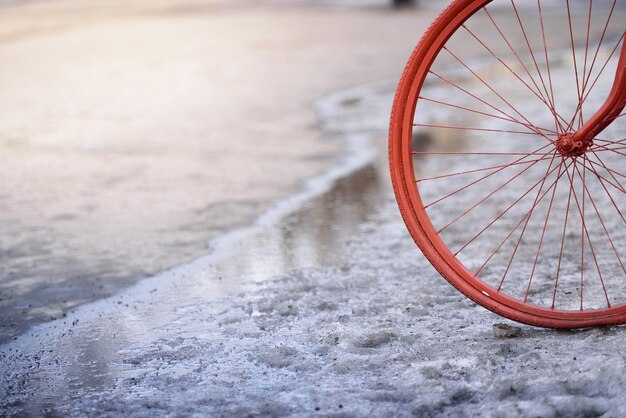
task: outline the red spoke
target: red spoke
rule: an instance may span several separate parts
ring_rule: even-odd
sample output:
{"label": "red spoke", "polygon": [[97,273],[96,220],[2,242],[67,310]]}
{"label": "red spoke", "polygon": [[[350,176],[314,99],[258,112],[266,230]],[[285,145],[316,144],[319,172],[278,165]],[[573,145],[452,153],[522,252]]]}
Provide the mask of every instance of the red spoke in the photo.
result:
{"label": "red spoke", "polygon": [[570,4],[570,0],[566,0],[569,30],[570,34],[570,38],[572,50],[572,54],[575,74],[577,91],[579,103],[582,101],[582,95],[581,86],[578,69],[578,65],[576,55],[574,38],[573,33],[573,28],[572,24]]}
{"label": "red spoke", "polygon": [[[608,167],[592,149],[592,152],[599,162],[599,165],[606,170],[609,174],[616,182],[619,187],[617,188],[620,190],[625,193],[626,193],[626,189],[615,176],[616,175],[625,179],[626,179],[626,175],[613,169]],[[598,164],[592,160],[589,160],[594,164]],[[600,176],[603,178],[605,177]]]}
{"label": "red spoke", "polygon": [[[519,13],[515,4],[514,0],[511,0],[512,5],[518,22],[527,46],[536,69],[540,79],[542,85],[545,92],[547,96],[548,101],[550,101],[550,95],[546,86],[542,73],[540,69],[525,29],[523,24]],[[552,109],[555,109],[555,102],[550,102]],[[557,126],[559,124],[558,119],[556,119]]]}
{"label": "red spoke", "polygon": [[595,166],[599,166],[603,168],[602,165],[587,158],[587,161],[591,163],[593,165],[590,167],[585,167],[588,171],[592,172],[600,181],[603,180],[608,184],[609,184],[622,193],[626,193],[626,189],[616,180],[614,176],[613,177],[611,173],[609,170],[609,174],[615,179],[617,184],[614,183],[610,180],[600,174],[594,167]]}
{"label": "red spoke", "polygon": [[510,238],[524,221],[526,219],[530,212],[527,212],[506,237],[502,240],[498,246],[483,263],[479,269],[474,273],[474,277],[477,277],[484,268],[491,260],[501,249],[504,245]]}
{"label": "red spoke", "polygon": [[513,163],[510,163],[482,168],[465,171],[442,175],[426,178],[416,180],[417,183],[434,180],[442,179],[457,176],[480,172],[490,170],[494,170],[500,168],[506,168],[518,165],[528,164],[530,163],[542,161],[549,159],[549,157],[545,157],[543,158]]}
{"label": "red spoke", "polygon": [[[584,270],[585,252],[585,234],[586,230],[585,221],[585,196],[583,193],[583,202],[582,211],[576,195],[576,190],[574,190],[574,196],[576,205],[578,209],[581,220],[581,267],[580,290],[580,310],[583,311],[584,297]],[[575,175],[572,174],[572,182]],[[568,174],[569,177],[569,171]]]}
{"label": "red spoke", "polygon": [[598,138],[594,138],[594,141],[598,141],[607,143],[616,144],[626,144],[626,138],[625,138],[618,140],[609,140]]}
{"label": "red spoke", "polygon": [[454,126],[431,124],[420,124],[416,123],[412,126],[419,127],[438,128],[442,129],[463,130],[470,131],[487,132],[508,133],[524,135],[541,136],[545,137],[545,135],[532,132],[527,132],[510,130],[492,129],[484,128],[468,127]]}
{"label": "red spoke", "polygon": [[594,148],[594,151],[598,153],[599,152],[611,152],[622,156],[626,156],[623,152],[619,152],[625,150],[626,150],[626,146],[622,147],[618,147],[614,148],[604,147]]}
{"label": "red spoke", "polygon": [[[604,231],[623,271],[626,273],[626,270],[612,238],[600,213],[596,203],[591,194],[585,182],[583,182],[583,193],[586,192],[597,216]],[[581,179],[583,178],[576,164],[574,166],[576,171]],[[606,288],[605,291],[606,294]]]}
{"label": "red spoke", "polygon": [[[580,310],[583,310],[584,304],[583,296],[584,288],[584,258],[585,238],[589,245],[593,259],[601,281],[608,307],[610,308],[611,306],[605,286],[601,271],[597,258],[596,253],[587,228],[585,220],[586,200],[586,195],[583,190],[582,203],[582,207],[577,196],[576,190],[573,191],[574,198],[581,220],[581,238],[582,242],[581,251],[581,263],[580,302]],[[585,176],[586,172],[584,169],[582,175],[578,173],[584,187],[586,179]],[[569,170],[568,175],[569,177]]]}
{"label": "red spoke", "polygon": [[481,45],[497,60],[517,79],[543,103],[551,109],[549,104],[544,97],[540,95],[540,90],[539,93],[534,89],[525,81],[507,64],[496,54],[474,33],[464,25],[462,27]]}
{"label": "red spoke", "polygon": [[[478,114],[513,123],[515,123],[530,129],[527,125],[520,121],[488,113],[462,106],[436,100],[420,96],[419,99],[422,100],[442,105],[448,107],[454,108],[466,111],[473,113]],[[553,135],[557,135],[558,133],[554,131],[547,129],[534,126],[533,129],[541,130]]]}
{"label": "red spoke", "polygon": [[[410,154],[417,155],[450,155],[454,156],[463,155],[471,155],[494,156],[526,156],[524,157],[535,155],[550,155],[551,153],[546,154],[535,152],[527,153],[517,152],[513,153],[493,152],[442,152],[420,151],[414,151]],[[547,148],[549,144],[544,146],[539,149],[540,150]]]}
{"label": "red spoke", "polygon": [[[547,177],[555,171],[556,167],[551,171],[549,170],[557,154],[554,154],[550,165],[548,170],[549,172],[515,201],[503,211],[485,227],[473,237],[455,253],[455,257],[466,248],[488,229],[506,214],[512,208],[540,184],[545,184]],[[541,187],[538,193],[538,197],[541,192],[542,188]]]}
{"label": "red spoke", "polygon": [[[559,281],[562,262],[565,244],[566,234],[569,217],[570,208],[573,189],[573,183],[570,182],[570,187],[568,197],[567,207],[566,208],[564,224],[562,238],[560,249],[559,258],[556,275],[551,308],[554,310],[558,285]],[[565,168],[568,169],[569,167]]]}
{"label": "red spoke", "polygon": [[[549,103],[541,91],[541,89],[535,79],[531,74],[527,67],[517,52],[508,39],[504,34],[491,15],[486,8],[482,8],[495,28],[516,58],[519,63],[522,67],[528,76],[540,95],[542,100],[546,105],[555,119],[560,119],[563,123],[567,124],[568,122],[560,115],[556,111],[553,105]],[[559,122],[559,126],[562,128],[563,125]]]}
{"label": "red spoke", "polygon": [[626,34],[626,31],[619,39],[617,43],[609,56],[592,83],[587,91],[587,86],[588,82],[591,77],[591,74],[589,74],[587,79],[583,86],[583,98],[578,105],[576,110],[572,119],[568,125],[568,130],[571,129],[575,122],[576,117],[581,110],[584,104],[592,91],[599,80],[605,69],[614,55],[623,39]]}
{"label": "red spoke", "polygon": [[[445,82],[469,96],[484,104],[493,110],[497,112],[502,114],[508,118],[514,120],[518,120],[501,109],[487,102],[481,98],[465,89],[453,82],[435,72],[431,70],[428,72],[441,80]],[[538,134],[543,136],[540,130],[538,130],[531,124],[527,127],[522,121],[517,121],[521,124],[534,131]],[[555,142],[548,138],[546,137],[550,142]]]}
{"label": "red spoke", "polygon": [[620,45],[624,39],[626,33],[621,35],[614,47],[598,73],[594,79],[594,81],[591,85],[587,92],[587,86],[591,77],[591,73],[588,74],[587,79],[583,87],[583,93],[588,92],[584,94],[583,101],[584,102],[591,92],[593,88],[599,79],[613,57],[617,51]]}
{"label": "red spoke", "polygon": [[[445,46],[442,48],[451,55],[458,62],[465,68],[478,80],[509,107],[524,120],[528,124],[528,128],[532,129],[535,125],[531,122],[520,112],[507,100],[473,70],[462,60],[448,48]],[[540,135],[545,136],[538,130],[535,132]],[[550,139],[546,137],[546,139]]]}
{"label": "red spoke", "polygon": [[[622,150],[626,149],[626,147],[623,147],[613,148],[601,145],[595,144],[594,148],[596,152],[603,152],[601,151],[611,152],[622,156],[626,156],[626,153],[620,152],[620,150]],[[599,150],[597,149],[600,148]]]}
{"label": "red spoke", "polygon": [[[584,83],[583,86],[583,93],[585,90],[587,85],[593,71],[597,58],[602,46],[616,6],[617,0],[613,0],[613,3],[610,11],[597,47],[590,67],[587,73],[587,77],[583,76]],[[588,52],[589,44],[590,23],[591,17],[591,10],[593,1],[590,2],[589,21],[587,35],[586,46]],[[585,69],[586,71],[587,55],[586,53],[585,60]]]}
{"label": "red spoke", "polygon": [[[475,180],[459,189],[458,189],[439,199],[423,207],[426,209],[464,190],[492,176],[504,170],[507,167],[505,167],[494,171],[496,172],[489,173],[479,179]],[[520,162],[532,154],[527,154],[522,157],[514,161],[513,163]],[[545,145],[534,152],[541,151],[550,145]]]}
{"label": "red spoke", "polygon": [[[615,200],[606,186],[603,181],[599,178],[599,180],[603,188],[609,197],[613,206],[616,210],[618,214],[621,218],[625,225],[626,223],[626,218],[622,213]],[[590,162],[592,161],[588,160],[586,161]]]}
{"label": "red spoke", "polygon": [[558,180],[561,176],[564,160],[564,158],[559,165],[559,171],[557,175],[557,183],[553,189],[551,198],[549,203],[548,210],[541,234],[531,274],[528,283],[524,299],[524,303],[528,302],[527,301],[531,286],[536,270],[536,269],[544,239],[553,205],[555,198],[556,192],[558,188]]}
{"label": "red spoke", "polygon": [[[582,74],[583,82],[583,86],[582,93],[583,95],[586,85],[586,77],[588,58],[590,34],[592,13],[593,6],[593,2],[594,1],[590,0],[588,14],[587,26],[587,30],[585,44],[585,51],[583,69],[583,76]],[[579,121],[579,130],[584,122],[584,118],[582,105],[582,101],[579,100],[580,107],[578,112],[580,114]],[[574,119],[576,116],[575,112]]]}
{"label": "red spoke", "polygon": [[[477,277],[484,268],[489,262],[501,249],[504,245],[532,212],[532,210],[530,210],[522,217],[516,225],[506,237],[502,240],[498,246],[483,263],[479,269],[474,273],[474,277]],[[539,200],[539,204],[543,199],[549,192],[549,188],[541,197]]]}
{"label": "red spoke", "polygon": [[496,193],[501,190],[523,174],[535,165],[537,163],[533,163],[527,167],[523,170],[501,185],[493,191],[484,197],[482,199],[459,215],[452,221],[436,232],[440,233],[446,229],[450,226],[455,223],[481,204],[483,203],[491,197]]}
{"label": "red spoke", "polygon": [[[543,15],[541,5],[541,0],[537,0],[540,22],[541,29],[544,48],[544,53],[546,61],[550,91],[550,93],[553,105],[556,106],[556,102],[555,97],[553,85],[552,78],[550,62],[544,25]],[[559,128],[558,121],[555,117],[555,129],[558,130]]]}
{"label": "red spoke", "polygon": [[[601,145],[596,143],[592,148],[596,151],[618,151],[626,149],[626,143],[618,143],[616,142],[612,143],[607,141],[607,145]],[[622,145],[620,146],[610,146],[612,145]]]}
{"label": "red spoke", "polygon": [[483,10],[487,15],[489,19],[499,34],[513,54],[528,76],[542,98],[542,102],[546,103],[552,110],[552,108],[547,102],[541,91],[541,89],[523,61],[517,52],[503,32],[497,24],[487,9],[483,6]]}
{"label": "red spoke", "polygon": [[[528,217],[525,222],[524,226],[517,241],[506,268],[498,287],[498,291],[500,291],[509,272],[522,240],[523,236],[524,235],[535,209],[541,200],[540,197],[542,191],[545,185],[545,183],[548,177],[556,168],[551,171],[550,170],[555,159],[557,154],[555,153],[546,173],[542,179],[532,187],[534,188],[541,183],[541,185],[533,203],[528,213]],[[557,178],[554,184],[558,183],[559,178]],[[559,167],[561,166],[559,163]]]}
{"label": "red spoke", "polygon": [[[626,189],[623,186],[615,176],[615,174],[626,179],[626,175],[623,174],[611,168],[609,168],[597,154],[592,148],[591,152],[596,158],[599,161],[599,165],[605,170],[606,170],[613,179],[617,183],[619,187],[618,187],[622,192],[626,193]],[[598,165],[597,164],[596,162],[592,160],[587,160],[594,164]]]}

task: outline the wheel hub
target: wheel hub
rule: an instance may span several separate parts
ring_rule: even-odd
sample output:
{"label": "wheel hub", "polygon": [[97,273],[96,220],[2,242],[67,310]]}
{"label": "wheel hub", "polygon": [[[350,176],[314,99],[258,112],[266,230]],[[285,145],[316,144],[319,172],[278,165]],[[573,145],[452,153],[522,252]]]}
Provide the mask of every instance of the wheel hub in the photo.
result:
{"label": "wheel hub", "polygon": [[574,138],[575,133],[568,133],[564,134],[560,134],[555,144],[557,149],[562,156],[566,157],[570,157],[574,158],[583,155],[589,148],[593,143],[593,139],[589,138],[579,139]]}

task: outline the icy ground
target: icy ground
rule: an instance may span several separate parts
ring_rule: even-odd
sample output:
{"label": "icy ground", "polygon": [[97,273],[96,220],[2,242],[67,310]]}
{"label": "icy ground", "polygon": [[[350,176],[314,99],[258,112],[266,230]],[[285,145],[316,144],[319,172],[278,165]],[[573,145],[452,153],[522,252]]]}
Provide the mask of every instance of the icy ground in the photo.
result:
{"label": "icy ground", "polygon": [[[455,416],[624,416],[626,409],[623,396],[626,387],[624,345],[626,335],[623,328],[592,329],[580,331],[553,331],[524,327],[519,337],[508,339],[495,338],[491,326],[500,319],[462,297],[433,271],[408,240],[391,199],[344,243],[350,255],[342,266],[295,271],[259,284],[217,302],[191,306],[181,312],[178,318],[168,325],[168,336],[124,348],[110,368],[115,369],[116,379],[91,389],[70,384],[76,376],[60,376],[57,356],[42,347],[25,357],[14,351],[3,351],[3,364],[15,363],[19,369],[2,375],[5,403],[17,391],[27,394],[35,373],[41,385],[61,380],[65,391],[53,411],[62,415],[147,416],[161,415],[192,416],[429,416],[439,414]],[[75,363],[68,368],[80,374],[79,358],[69,356],[60,361]]]}
{"label": "icy ground", "polygon": [[521,336],[510,340],[495,338],[490,327],[498,318],[462,298],[419,257],[399,221],[392,201],[361,227],[358,235],[348,239],[349,260],[340,267],[295,271],[248,292],[186,312],[173,326],[203,326],[207,333],[186,338],[185,331],[147,346],[132,347],[126,351],[124,364],[135,376],[121,379],[102,392],[72,404],[68,410],[77,413],[90,410],[108,411],[112,415],[152,415],[152,411],[240,416],[289,415],[352,416],[418,416],[444,413],[456,416],[492,415],[497,416],[622,416],[626,415],[623,343],[625,335],[622,328],[564,332],[524,328]]}

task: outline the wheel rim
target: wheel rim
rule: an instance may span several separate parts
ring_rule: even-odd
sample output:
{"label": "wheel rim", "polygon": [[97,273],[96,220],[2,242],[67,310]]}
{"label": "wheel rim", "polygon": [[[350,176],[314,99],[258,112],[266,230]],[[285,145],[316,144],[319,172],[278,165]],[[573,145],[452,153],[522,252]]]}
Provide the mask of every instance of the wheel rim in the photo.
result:
{"label": "wheel rim", "polygon": [[[614,124],[616,128],[590,143],[573,149],[562,144],[595,106],[589,97],[601,96],[616,53],[623,41],[623,8],[615,0],[605,7],[592,5],[582,13],[564,1],[562,15],[548,13],[540,0],[530,10],[515,1],[456,1],[424,37],[398,91],[392,124],[392,174],[398,200],[412,235],[438,270],[461,291],[487,308],[521,321],[547,326],[619,322],[615,318],[626,313],[620,281],[626,282],[624,225],[626,177],[618,165],[626,150],[622,113]],[[454,43],[459,33],[483,50],[482,59],[467,59]],[[554,31],[546,28],[560,21],[566,30],[565,47],[552,51]],[[501,23],[507,6],[512,13],[508,23],[517,23],[521,44],[529,49],[524,56],[511,37],[515,27]],[[562,94],[563,76],[569,70],[575,85],[574,100]],[[413,136],[429,138],[434,144],[427,150],[413,150]],[[442,72],[437,66],[441,54],[447,55],[446,63],[455,62],[454,70]],[[496,83],[482,74],[497,67],[503,74]],[[453,89],[464,101],[445,97],[443,86]],[[574,30],[579,21],[586,21],[588,29],[582,35]],[[579,228],[578,262],[573,237]],[[536,142],[521,145],[519,138],[531,138]],[[495,136],[509,140],[493,145]],[[534,16],[536,33],[528,23]],[[485,39],[490,25],[493,37]],[[460,134],[465,144],[458,149]],[[454,151],[440,149],[457,145]],[[457,211],[437,207],[459,207]],[[437,158],[450,161],[435,164]],[[501,42],[499,51],[493,42]]]}

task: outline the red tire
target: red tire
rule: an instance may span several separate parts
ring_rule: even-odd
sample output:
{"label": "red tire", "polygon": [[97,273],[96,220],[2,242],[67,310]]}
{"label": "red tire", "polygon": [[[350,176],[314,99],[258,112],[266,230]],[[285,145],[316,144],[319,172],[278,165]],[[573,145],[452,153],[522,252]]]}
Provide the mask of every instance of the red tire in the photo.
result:
{"label": "red tire", "polygon": [[435,20],[413,52],[400,81],[394,101],[390,126],[389,153],[391,174],[397,202],[411,236],[437,271],[460,292],[485,308],[516,321],[549,328],[573,328],[626,323],[626,171],[626,121],[622,112],[601,136],[575,150],[564,151],[561,139],[580,127],[606,97],[624,39],[624,5],[616,1],[606,5],[573,8],[568,2],[557,2],[560,9],[547,9],[554,1],[525,2],[506,0],[456,0]]}

